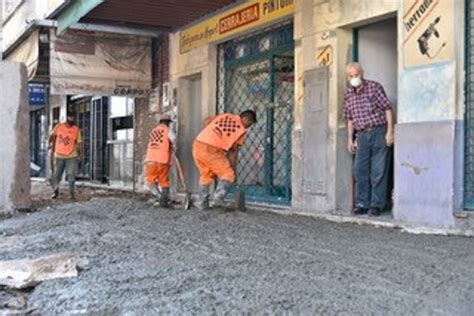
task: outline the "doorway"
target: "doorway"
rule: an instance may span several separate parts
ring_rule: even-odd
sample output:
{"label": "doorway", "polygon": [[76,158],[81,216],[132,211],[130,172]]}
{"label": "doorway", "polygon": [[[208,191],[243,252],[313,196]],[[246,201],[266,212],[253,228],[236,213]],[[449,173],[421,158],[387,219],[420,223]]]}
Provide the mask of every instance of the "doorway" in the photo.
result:
{"label": "doorway", "polygon": [[78,162],[78,168],[77,177],[82,180],[93,181],[101,183],[105,183],[108,177],[107,156],[107,147],[108,113],[108,97],[71,96],[68,96],[68,109],[73,111],[76,115],[77,124],[81,131],[83,142],[82,148],[83,152],[83,159]]}
{"label": "doorway", "polygon": [[[389,100],[393,107],[395,121],[397,109],[398,79],[397,17],[393,17],[385,20],[370,24],[354,29],[354,60],[359,62],[364,69],[364,78],[379,82],[383,86]],[[391,209],[393,202],[392,193],[394,186],[394,177],[393,148],[390,152],[388,171],[389,175],[389,184],[387,194],[387,209]]]}
{"label": "doorway", "polygon": [[179,122],[178,131],[179,135],[178,142],[178,154],[181,161],[187,187],[191,192],[196,193],[199,189],[199,173],[194,164],[192,152],[193,142],[201,130],[203,121],[202,112],[202,80],[200,74],[185,79],[181,79],[180,86],[183,93],[180,98],[178,109]]}
{"label": "doorway", "polygon": [[218,111],[238,114],[245,110],[251,109],[257,113],[257,123],[248,130],[245,145],[240,149],[237,170],[237,185],[231,190],[231,194],[237,187],[244,191],[249,201],[276,204],[290,205],[291,199],[291,148],[292,144],[291,133],[293,125],[295,71],[294,56],[293,23],[268,28],[219,45],[218,76]]}

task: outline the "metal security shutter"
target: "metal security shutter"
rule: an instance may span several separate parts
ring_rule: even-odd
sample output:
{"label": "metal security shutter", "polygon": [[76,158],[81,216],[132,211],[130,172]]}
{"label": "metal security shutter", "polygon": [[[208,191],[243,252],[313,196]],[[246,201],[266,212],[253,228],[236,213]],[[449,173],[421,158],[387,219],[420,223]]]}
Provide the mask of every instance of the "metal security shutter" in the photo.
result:
{"label": "metal security shutter", "polygon": [[465,200],[465,207],[474,210],[474,53],[474,0],[466,0],[466,64],[466,77],[465,98],[466,102],[465,125],[465,192],[464,196]]}

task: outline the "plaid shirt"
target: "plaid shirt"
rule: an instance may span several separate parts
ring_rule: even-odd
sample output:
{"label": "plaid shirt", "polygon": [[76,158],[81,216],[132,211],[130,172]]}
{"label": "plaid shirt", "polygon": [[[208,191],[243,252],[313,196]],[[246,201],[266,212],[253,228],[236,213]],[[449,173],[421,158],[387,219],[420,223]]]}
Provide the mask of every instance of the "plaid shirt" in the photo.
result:
{"label": "plaid shirt", "polygon": [[346,120],[352,120],[355,130],[359,131],[367,128],[387,124],[385,111],[391,109],[391,105],[381,84],[377,82],[369,80],[364,80],[362,90],[357,93],[354,87],[349,87],[346,92],[343,115]]}

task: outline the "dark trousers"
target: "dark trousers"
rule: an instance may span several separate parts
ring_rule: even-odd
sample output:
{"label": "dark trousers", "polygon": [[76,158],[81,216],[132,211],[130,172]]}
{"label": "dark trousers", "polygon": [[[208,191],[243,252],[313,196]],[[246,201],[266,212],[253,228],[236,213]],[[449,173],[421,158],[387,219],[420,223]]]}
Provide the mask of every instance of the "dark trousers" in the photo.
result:
{"label": "dark trousers", "polygon": [[72,193],[74,192],[75,181],[77,170],[77,158],[73,158],[65,159],[56,158],[54,166],[54,173],[51,179],[51,185],[54,191],[59,190],[59,185],[63,174],[66,170],[66,178],[68,182],[69,188],[69,192]]}
{"label": "dark trousers", "polygon": [[385,136],[387,131],[386,125],[373,128],[367,131],[359,131],[357,134],[357,147],[354,164],[354,175],[356,183],[356,206],[366,208],[378,208],[382,209],[386,208],[388,180],[388,167],[390,148],[386,146]]}

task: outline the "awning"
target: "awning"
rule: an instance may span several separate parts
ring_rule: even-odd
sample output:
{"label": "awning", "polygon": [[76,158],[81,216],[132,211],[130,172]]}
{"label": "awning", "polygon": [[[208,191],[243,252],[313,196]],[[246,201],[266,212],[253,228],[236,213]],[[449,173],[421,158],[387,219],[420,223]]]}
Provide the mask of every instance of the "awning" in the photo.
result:
{"label": "awning", "polygon": [[27,38],[16,48],[7,56],[6,60],[25,64],[27,70],[29,82],[35,77],[38,66],[39,56],[39,33],[37,30],[32,32],[30,36]]}
{"label": "awning", "polygon": [[88,23],[104,25],[117,25],[125,27],[137,27],[152,28],[162,30],[169,30],[181,27],[217,10],[232,4],[242,2],[242,0],[198,0],[188,1],[166,0],[109,0],[105,1],[95,0],[75,0],[61,12],[57,16],[59,33],[68,28],[76,22]]}
{"label": "awning", "polygon": [[64,95],[71,95],[75,94],[111,96],[115,95],[124,96],[146,96],[151,91],[151,59],[151,39],[142,37],[93,32],[75,31],[70,30],[60,37],[56,37],[55,31],[51,29],[51,51],[50,68],[51,94]]}
{"label": "awning", "polygon": [[104,2],[103,0],[76,0],[62,12],[58,18],[58,33],[61,34],[69,27],[73,24],[77,22],[85,15],[98,5]]}

